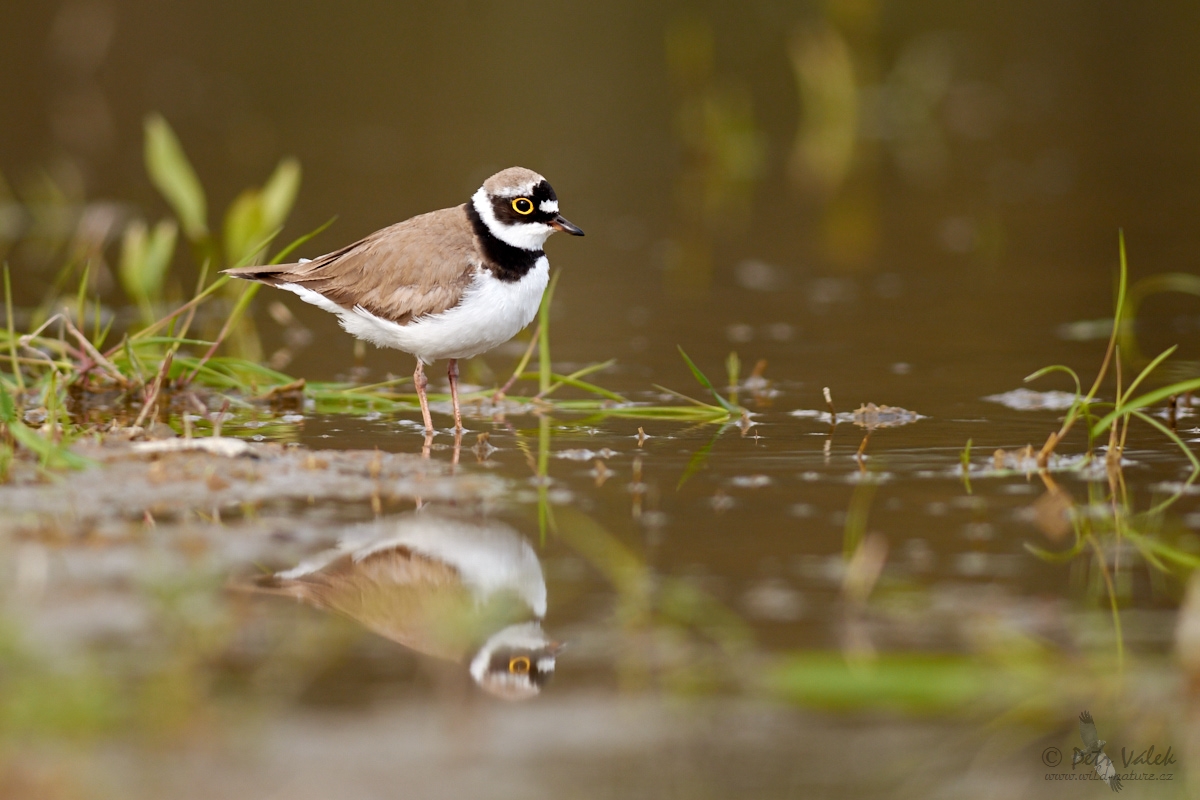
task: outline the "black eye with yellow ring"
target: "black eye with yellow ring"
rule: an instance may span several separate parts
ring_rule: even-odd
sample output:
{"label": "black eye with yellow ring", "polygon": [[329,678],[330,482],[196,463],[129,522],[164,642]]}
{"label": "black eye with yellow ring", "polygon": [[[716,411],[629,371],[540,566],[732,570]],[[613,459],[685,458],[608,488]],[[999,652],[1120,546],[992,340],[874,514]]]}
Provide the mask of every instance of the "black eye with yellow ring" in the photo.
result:
{"label": "black eye with yellow ring", "polygon": [[525,197],[518,197],[512,201],[512,207],[518,214],[527,215],[533,212],[534,208],[534,205],[530,199]]}
{"label": "black eye with yellow ring", "polygon": [[518,656],[510,659],[508,666],[509,672],[515,674],[526,674],[530,671],[531,665],[530,659],[525,656]]}

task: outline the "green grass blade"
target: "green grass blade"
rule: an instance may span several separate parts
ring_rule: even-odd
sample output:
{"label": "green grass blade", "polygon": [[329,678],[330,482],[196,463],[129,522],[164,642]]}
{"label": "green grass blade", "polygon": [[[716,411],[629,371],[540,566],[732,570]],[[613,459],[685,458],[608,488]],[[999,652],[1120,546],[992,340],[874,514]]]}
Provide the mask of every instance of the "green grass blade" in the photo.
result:
{"label": "green grass blade", "polygon": [[695,364],[686,353],[681,346],[677,345],[677,349],[694,376],[701,385],[709,390],[720,406],[730,413],[735,413],[739,410],[726,400],[715,388],[711,382]]}
{"label": "green grass blade", "polygon": [[541,305],[539,309],[539,394],[543,394],[549,390],[551,383],[551,360],[549,331],[550,325],[550,305],[561,271],[556,271],[552,277],[542,299]]}
{"label": "green grass blade", "polygon": [[730,414],[730,410],[719,406],[714,406],[695,399],[681,393],[658,384],[652,384],[653,388],[686,401],[696,406],[707,409],[716,410],[720,410]]}
{"label": "green grass blade", "polygon": [[1124,393],[1123,398],[1118,398],[1119,402],[1124,402],[1124,400],[1132,396],[1135,389],[1166,359],[1178,349],[1178,345],[1173,345],[1150,362],[1139,374]]}
{"label": "green grass blade", "polygon": [[539,399],[545,399],[545,397],[564,385],[579,389],[618,402],[628,402],[624,397],[594,384],[575,379],[570,376],[563,376],[552,372],[552,377],[555,382],[544,395],[539,395]]}
{"label": "green grass blade", "polygon": [[[179,315],[197,306],[231,280],[229,276],[223,276],[218,277],[213,283],[186,303],[158,321],[134,334],[129,338],[133,340],[141,339],[159,331]],[[106,357],[111,357],[113,350],[105,353]]]}
{"label": "green grass blade", "polygon": [[6,262],[3,269],[4,277],[6,319],[9,345],[11,366],[19,391],[24,392],[25,388],[24,379],[19,366],[17,351],[17,338],[15,334],[11,281],[9,266]]}
{"label": "green grass blade", "polygon": [[276,264],[280,263],[298,248],[327,229],[337,220],[337,216],[335,216],[313,230],[295,239],[271,258],[268,263],[272,264]]}
{"label": "green grass blade", "polygon": [[710,453],[714,447],[721,433],[721,429],[718,429],[706,444],[696,451],[689,460],[676,485],[676,491],[680,490],[688,480],[706,464]]}
{"label": "green grass blade", "polygon": [[1150,392],[1119,406],[1099,420],[1092,428],[1093,437],[1098,435],[1106,430],[1114,421],[1127,414],[1153,405],[1175,395],[1200,389],[1200,379],[1193,379],[1177,383]]}
{"label": "green grass blade", "polygon": [[151,181],[172,207],[190,240],[196,242],[208,236],[206,201],[203,188],[176,135],[167,121],[161,115],[153,114],[146,118],[144,125],[145,137],[144,159],[146,169]]}
{"label": "green grass blade", "polygon": [[1053,365],[1042,368],[1027,376],[1022,380],[1025,382],[1031,382],[1053,372],[1063,372],[1071,376],[1074,381],[1076,388],[1076,399],[1082,397],[1081,383],[1077,373],[1069,367],[1064,365]]}
{"label": "green grass blade", "polygon": [[16,419],[16,411],[15,404],[12,397],[7,390],[2,382],[0,385],[0,423],[13,423]]}
{"label": "green grass blade", "polygon": [[96,464],[92,460],[78,455],[62,445],[54,443],[19,421],[8,422],[8,429],[12,436],[20,445],[39,457],[45,467],[53,469],[59,468],[82,469]]}
{"label": "green grass blade", "polygon": [[1051,551],[1043,549],[1029,543],[1024,543],[1024,549],[1039,558],[1050,563],[1063,563],[1068,562],[1076,558],[1086,548],[1086,539],[1081,537],[1072,547],[1064,551]]}

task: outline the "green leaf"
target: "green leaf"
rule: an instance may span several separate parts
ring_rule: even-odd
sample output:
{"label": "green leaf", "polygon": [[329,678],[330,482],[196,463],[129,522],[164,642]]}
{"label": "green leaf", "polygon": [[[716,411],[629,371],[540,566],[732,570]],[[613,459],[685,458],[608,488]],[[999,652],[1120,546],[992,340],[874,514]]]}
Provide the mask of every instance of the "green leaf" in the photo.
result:
{"label": "green leaf", "polygon": [[15,404],[12,397],[7,390],[2,382],[0,385],[0,423],[12,423],[16,418],[16,413]]}
{"label": "green leaf", "polygon": [[801,705],[823,708],[853,709],[857,708],[902,710],[913,712],[947,712],[977,707],[985,695],[995,693],[1009,675],[1001,675],[987,663],[965,657],[915,653],[884,654],[869,664],[848,664],[841,653],[825,652],[798,652],[777,660],[766,672],[766,685],[782,696]]}
{"label": "green leaf", "polygon": [[194,242],[204,239],[208,234],[206,200],[202,186],[177,137],[167,121],[159,114],[150,114],[145,121],[145,146],[144,157],[147,171],[151,181],[172,207],[182,226],[186,236]]}
{"label": "green leaf", "polygon": [[1080,379],[1075,371],[1064,365],[1053,365],[1045,367],[1034,372],[1024,378],[1024,382],[1031,382],[1047,374],[1054,372],[1063,372],[1071,376],[1075,383],[1077,399],[1082,395]]}
{"label": "green leaf", "polygon": [[1077,557],[1083,550],[1087,544],[1087,540],[1080,537],[1072,547],[1064,551],[1052,551],[1041,548],[1027,542],[1022,545],[1029,552],[1040,559],[1050,563],[1065,563],[1070,561]]}
{"label": "green leaf", "polygon": [[1152,391],[1133,400],[1122,404],[1104,417],[1093,426],[1092,435],[1097,436],[1108,428],[1117,419],[1130,413],[1155,404],[1164,400],[1171,396],[1200,389],[1200,379],[1191,379]]}
{"label": "green leaf", "polygon": [[718,429],[706,444],[701,447],[692,455],[684,469],[676,485],[676,491],[680,490],[687,481],[697,472],[706,465],[709,455],[721,433],[721,429]]}
{"label": "green leaf", "polygon": [[261,193],[255,189],[247,189],[236,198],[227,211],[224,223],[224,247],[227,262],[233,264],[242,262],[253,255],[252,249],[260,242],[262,233],[266,228],[262,197]]}
{"label": "green leaf", "polygon": [[136,220],[127,227],[124,234],[118,267],[118,277],[124,291],[143,308],[143,315],[152,314],[151,304],[162,301],[163,286],[174,252],[178,234],[178,225],[172,220],[162,220],[152,230],[148,230],[144,222]]}
{"label": "green leaf", "polygon": [[224,242],[226,261],[231,264],[249,262],[281,228],[292,208],[299,189],[301,173],[300,164],[294,159],[283,159],[262,189],[247,189],[238,196],[227,211],[224,223]]}
{"label": "green leaf", "polygon": [[551,367],[550,338],[550,306],[557,282],[561,272],[557,270],[551,278],[548,287],[544,293],[539,310],[538,324],[539,328],[539,394],[544,394],[550,389],[552,372]]}
{"label": "green leaf", "polygon": [[1179,345],[1173,345],[1163,352],[1148,364],[1130,384],[1123,397],[1118,399],[1118,406],[1122,400],[1129,398],[1141,383],[1164,361],[1173,354]]}
{"label": "green leaf", "polygon": [[268,263],[275,264],[280,263],[298,248],[328,228],[337,220],[336,215],[315,229],[301,236],[294,240],[273,256]]}
{"label": "green leaf", "polygon": [[150,233],[147,249],[143,278],[149,296],[156,301],[161,299],[163,283],[173,257],[178,236],[178,225],[174,220],[164,219],[157,223]]}
{"label": "green leaf", "polygon": [[8,423],[9,430],[15,440],[22,446],[39,457],[47,468],[60,468],[83,469],[96,463],[72,452],[67,447],[55,443],[18,421]]}
{"label": "green leaf", "polygon": [[677,345],[678,350],[694,376],[700,384],[709,390],[720,406],[729,412],[734,413],[738,411],[736,407],[727,401],[714,387],[710,381],[698,367],[694,363],[686,353],[681,346]]}
{"label": "green leaf", "polygon": [[299,190],[301,179],[301,166],[295,158],[284,158],[279,164],[262,189],[261,197],[264,228],[273,229],[283,225],[292,209]]}
{"label": "green leaf", "polygon": [[143,296],[141,280],[142,264],[144,263],[148,246],[148,228],[143,220],[134,220],[126,228],[123,234],[118,267],[118,277],[123,289],[133,298],[138,299]]}

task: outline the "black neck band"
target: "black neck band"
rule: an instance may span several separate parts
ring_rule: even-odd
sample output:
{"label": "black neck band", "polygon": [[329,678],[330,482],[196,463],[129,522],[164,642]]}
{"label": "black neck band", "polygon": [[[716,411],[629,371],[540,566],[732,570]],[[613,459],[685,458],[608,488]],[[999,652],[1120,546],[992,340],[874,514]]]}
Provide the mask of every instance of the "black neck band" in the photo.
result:
{"label": "black neck band", "polygon": [[531,251],[513,246],[501,240],[490,231],[474,206],[474,202],[467,202],[466,211],[485,257],[485,265],[492,270],[496,278],[505,282],[515,282],[524,277],[544,254],[542,250]]}

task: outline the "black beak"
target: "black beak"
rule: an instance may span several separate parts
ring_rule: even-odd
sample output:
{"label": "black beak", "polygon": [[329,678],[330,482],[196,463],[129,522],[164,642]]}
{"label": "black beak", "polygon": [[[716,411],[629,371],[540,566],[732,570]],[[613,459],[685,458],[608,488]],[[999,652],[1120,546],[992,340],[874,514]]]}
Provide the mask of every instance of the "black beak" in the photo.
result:
{"label": "black beak", "polygon": [[583,236],[584,232],[579,228],[560,215],[557,215],[549,224],[558,231],[562,231],[575,236]]}

